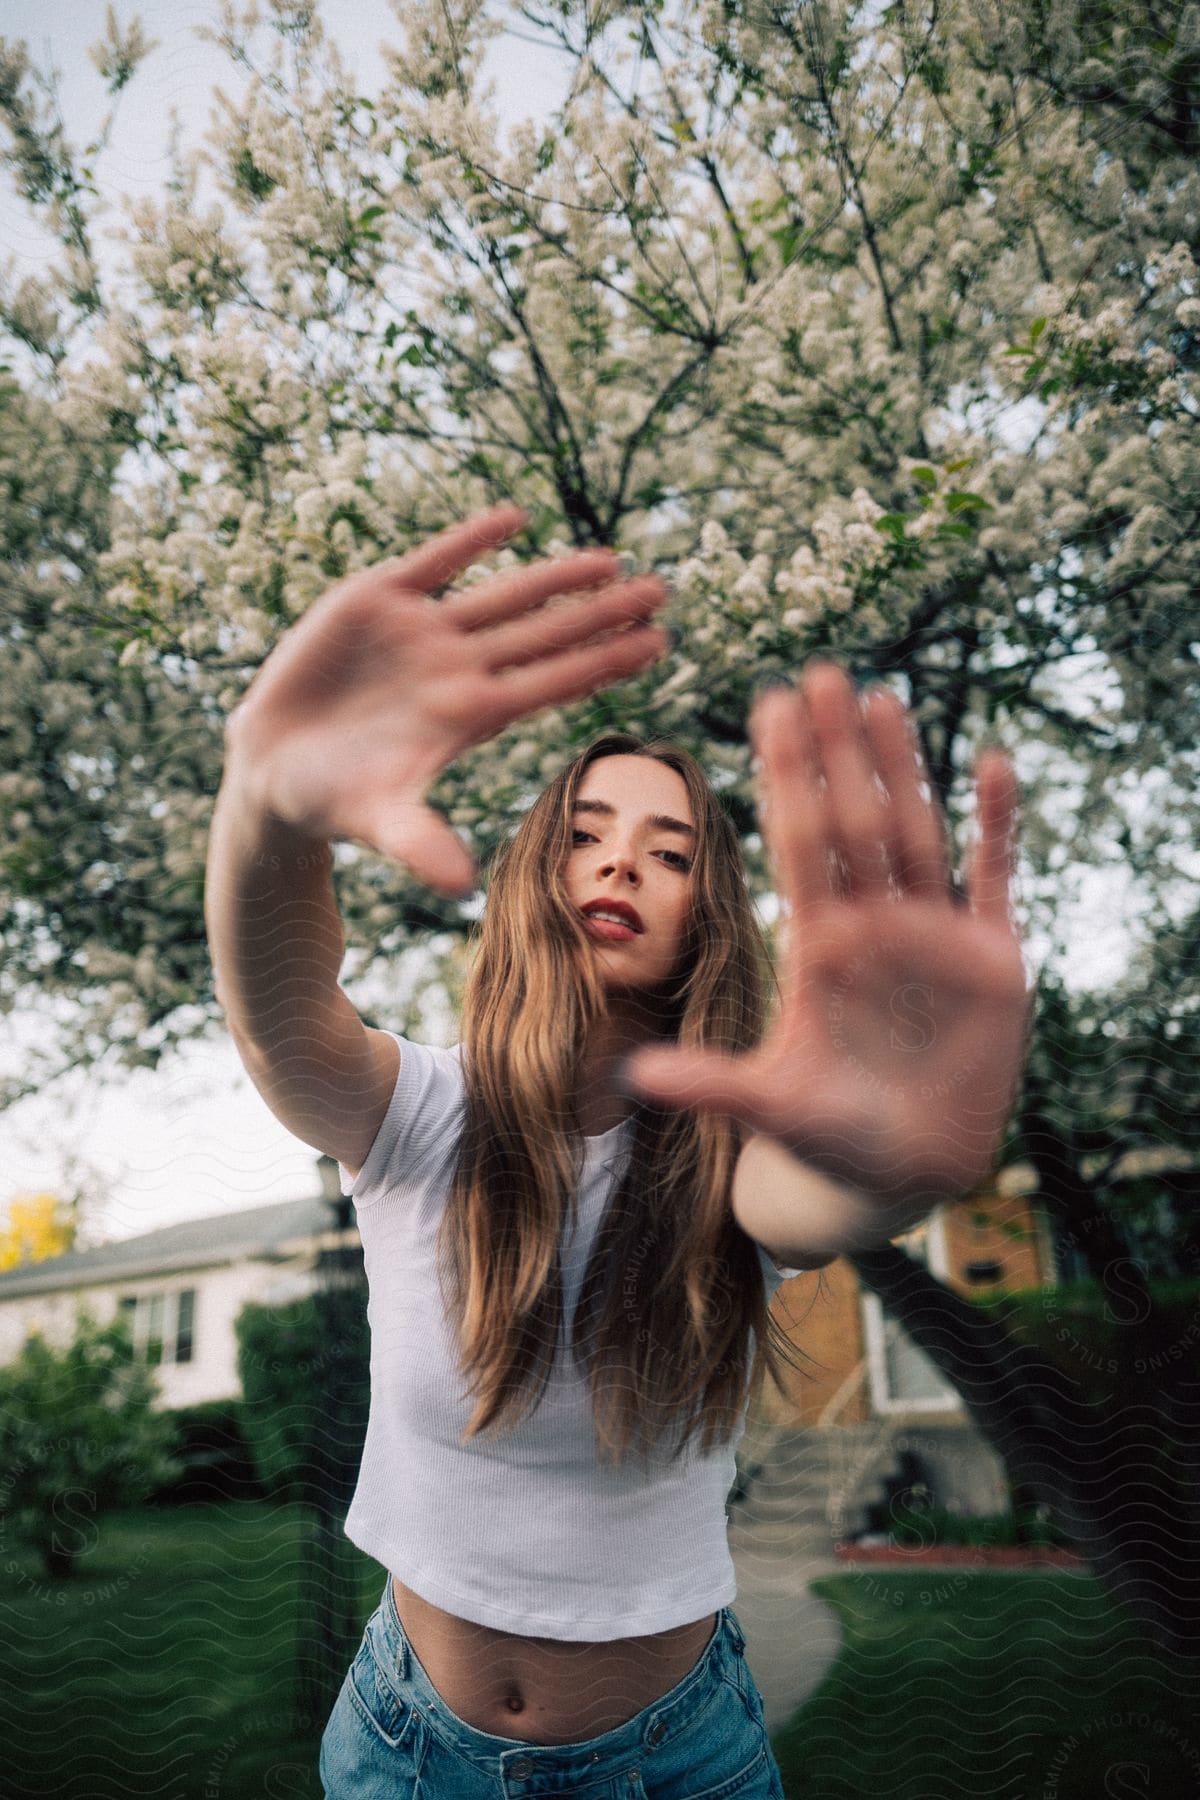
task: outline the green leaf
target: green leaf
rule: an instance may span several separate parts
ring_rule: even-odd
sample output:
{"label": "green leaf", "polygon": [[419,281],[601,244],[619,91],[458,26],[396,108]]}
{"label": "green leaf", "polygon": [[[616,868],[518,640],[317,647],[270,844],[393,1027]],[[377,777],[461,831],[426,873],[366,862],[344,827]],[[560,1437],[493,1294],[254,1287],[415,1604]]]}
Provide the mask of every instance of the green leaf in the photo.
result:
{"label": "green leaf", "polygon": [[897,543],[904,541],[906,520],[904,514],[888,513],[882,515],[874,521],[875,527],[880,532],[893,537]]}
{"label": "green leaf", "polygon": [[940,538],[966,538],[973,536],[973,527],[965,521],[949,521],[939,526],[936,536]]}
{"label": "green leaf", "polygon": [[379,204],[366,208],[358,217],[358,224],[362,225],[367,224],[386,213],[387,209],[384,205]]}
{"label": "green leaf", "polygon": [[947,511],[952,514],[965,511],[993,510],[992,504],[979,495],[967,492],[955,491],[948,495],[946,501]]}
{"label": "green leaf", "polygon": [[923,486],[931,489],[936,487],[938,478],[935,471],[927,466],[917,466],[912,471],[913,478]]}
{"label": "green leaf", "polygon": [[1031,345],[1037,342],[1045,328],[1047,323],[1047,317],[1040,317],[1031,324],[1029,335],[1029,341]]}

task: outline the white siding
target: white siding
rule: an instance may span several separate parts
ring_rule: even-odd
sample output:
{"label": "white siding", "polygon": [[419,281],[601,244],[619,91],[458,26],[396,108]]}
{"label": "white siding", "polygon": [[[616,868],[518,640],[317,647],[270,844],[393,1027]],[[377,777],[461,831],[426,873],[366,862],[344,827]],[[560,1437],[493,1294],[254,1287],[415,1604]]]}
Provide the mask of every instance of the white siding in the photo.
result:
{"label": "white siding", "polygon": [[54,1293],[0,1298],[0,1365],[16,1358],[29,1331],[39,1330],[48,1343],[65,1344],[72,1337],[77,1304],[86,1304],[99,1323],[108,1323],[117,1312],[120,1298],[129,1295],[173,1294],[188,1288],[195,1290],[191,1362],[177,1363],[165,1360],[157,1366],[160,1409],[240,1396],[235,1319],[245,1303],[281,1304],[313,1289],[313,1277],[301,1261],[286,1263],[248,1260],[222,1267],[171,1272],[86,1285]]}

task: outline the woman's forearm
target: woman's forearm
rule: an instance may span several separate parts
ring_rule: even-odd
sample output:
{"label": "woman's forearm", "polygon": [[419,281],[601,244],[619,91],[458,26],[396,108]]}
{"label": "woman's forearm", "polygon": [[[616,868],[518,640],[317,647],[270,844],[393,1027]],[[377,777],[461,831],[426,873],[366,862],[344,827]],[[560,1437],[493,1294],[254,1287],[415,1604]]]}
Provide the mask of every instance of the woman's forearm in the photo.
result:
{"label": "woman's forearm", "polygon": [[752,1135],[744,1144],[733,1176],[732,1207],[739,1225],[782,1263],[796,1267],[821,1267],[846,1252],[876,1248],[922,1221],[938,1202],[939,1196],[887,1204],[838,1181],[793,1156],[781,1143],[765,1135]]}
{"label": "woman's forearm", "polygon": [[327,841],[310,838],[272,817],[259,801],[248,773],[231,750],[211,822],[205,885],[205,920],[218,998],[235,1041],[276,1056],[291,1046],[308,1042],[319,1027],[328,1032],[330,1015],[342,1001],[339,977],[345,950],[345,938],[332,881],[333,850]]}

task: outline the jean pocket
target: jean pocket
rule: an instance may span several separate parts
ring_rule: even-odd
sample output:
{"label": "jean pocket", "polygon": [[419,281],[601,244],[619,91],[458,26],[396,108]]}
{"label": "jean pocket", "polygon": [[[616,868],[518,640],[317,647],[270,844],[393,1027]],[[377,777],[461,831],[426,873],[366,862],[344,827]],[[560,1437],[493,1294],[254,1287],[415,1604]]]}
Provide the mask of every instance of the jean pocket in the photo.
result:
{"label": "jean pocket", "polygon": [[389,1748],[399,1750],[408,1746],[419,1720],[418,1712],[403,1696],[381,1670],[368,1633],[350,1669],[347,1684],[350,1701],[364,1721]]}
{"label": "jean pocket", "polygon": [[738,1768],[726,1774],[719,1774],[714,1767],[705,1772],[715,1778],[700,1789],[688,1788],[688,1800],[756,1800],[771,1794],[771,1767],[766,1742],[760,1737],[757,1746]]}
{"label": "jean pocket", "polygon": [[661,1751],[651,1750],[641,1758],[641,1776],[647,1800],[734,1800],[734,1796],[754,1800],[767,1793],[770,1767],[769,1748],[765,1731],[734,1676],[720,1675],[714,1683],[712,1696],[677,1740],[664,1742]]}

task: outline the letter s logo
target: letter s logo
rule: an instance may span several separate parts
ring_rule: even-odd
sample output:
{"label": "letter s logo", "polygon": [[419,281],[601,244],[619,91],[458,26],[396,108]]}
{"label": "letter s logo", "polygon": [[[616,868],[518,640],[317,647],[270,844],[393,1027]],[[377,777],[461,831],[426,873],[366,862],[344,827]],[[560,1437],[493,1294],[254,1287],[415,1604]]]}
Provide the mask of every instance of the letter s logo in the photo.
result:
{"label": "letter s logo", "polygon": [[[51,1502],[50,1512],[53,1523],[51,1534],[51,1546],[56,1553],[74,1558],[86,1551],[93,1550],[100,1536],[94,1517],[80,1518],[80,1512],[85,1508],[93,1516],[97,1508],[97,1497],[93,1491],[78,1487],[69,1487],[58,1491]],[[79,1510],[74,1502],[81,1502]]]}
{"label": "letter s logo", "polygon": [[1109,1765],[1105,1772],[1104,1792],[1112,1800],[1150,1800],[1150,1765],[1127,1762],[1117,1762]]}
{"label": "letter s logo", "polygon": [[[1149,1316],[1150,1304],[1140,1281],[1122,1280],[1123,1270],[1137,1270],[1129,1259],[1121,1258],[1109,1262],[1104,1269],[1103,1284],[1107,1297],[1103,1310],[1106,1322],[1113,1324],[1143,1324]],[[1109,1305],[1108,1298],[1119,1302],[1116,1311]]]}
{"label": "letter s logo", "polygon": [[936,1023],[931,1010],[933,999],[932,990],[924,984],[907,983],[892,991],[889,1010],[902,1029],[893,1026],[890,1036],[891,1048],[895,1050],[920,1051],[928,1049],[934,1042],[936,1035]]}

